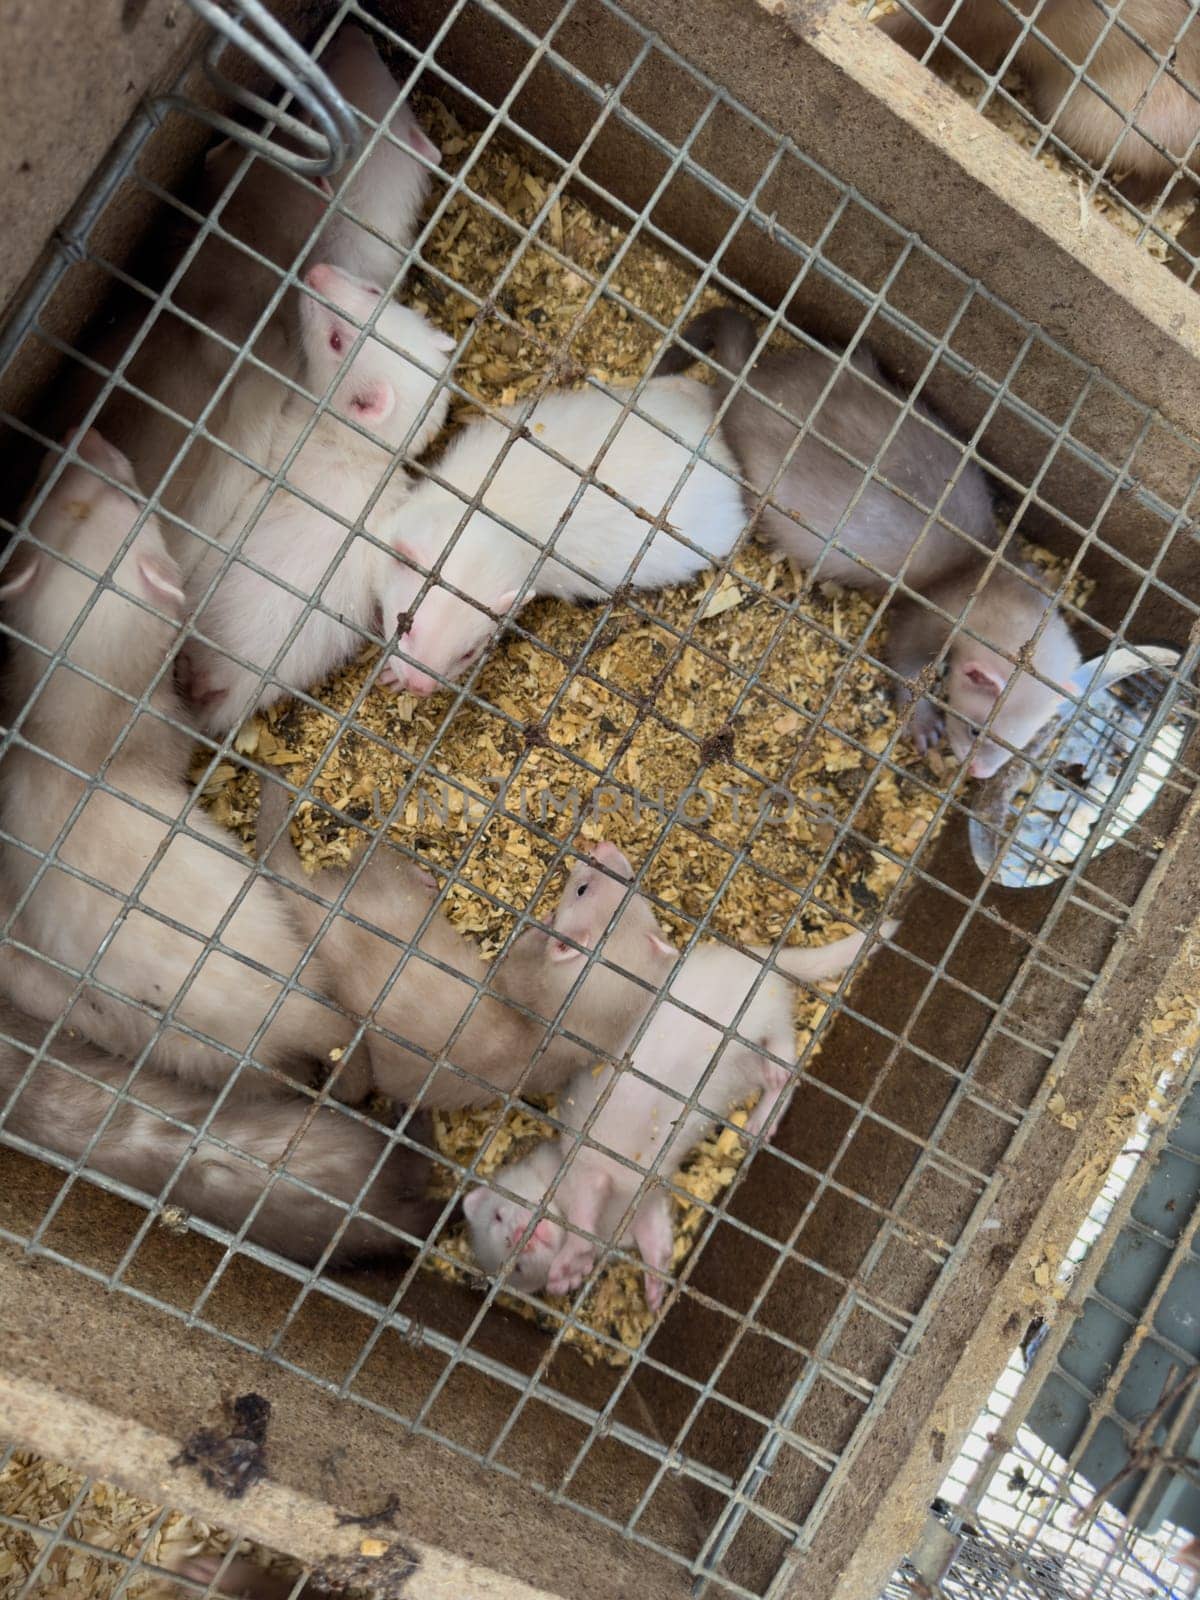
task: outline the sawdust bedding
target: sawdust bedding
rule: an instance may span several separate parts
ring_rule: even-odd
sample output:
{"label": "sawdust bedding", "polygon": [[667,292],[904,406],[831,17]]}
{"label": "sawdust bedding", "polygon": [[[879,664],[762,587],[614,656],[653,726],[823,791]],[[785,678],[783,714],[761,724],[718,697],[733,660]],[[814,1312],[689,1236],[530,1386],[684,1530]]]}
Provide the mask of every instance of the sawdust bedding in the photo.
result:
{"label": "sawdust bedding", "polygon": [[[787,566],[754,545],[736,558],[733,571],[681,590],[619,602],[598,635],[598,609],[542,601],[521,614],[530,638],[510,636],[493,652],[476,685],[483,707],[464,703],[445,727],[449,694],[423,701],[372,689],[354,711],[353,725],[336,741],[337,716],[355,707],[374,659],[370,653],[313,693],[334,715],[292,703],[251,719],[207,785],[206,800],[217,818],[250,839],[257,809],[257,778],[236,760],[242,753],[311,785],[317,806],[301,809],[295,842],[310,865],[345,862],[352,845],[325,805],[365,821],[390,814],[419,760],[429,758],[390,832],[434,868],[458,871],[445,903],[451,921],[493,955],[514,925],[510,907],[551,914],[562,878],[545,879],[555,846],[529,829],[522,815],[553,839],[608,837],[637,862],[651,858],[646,883],[664,925],[683,938],[710,906],[714,929],[747,942],[773,941],[797,917],[792,942],[821,943],[876,917],[929,828],[940,797],[934,772],[898,743],[892,771],[877,763],[897,730],[885,673],[853,652],[861,639],[877,654],[876,601],[826,585],[805,589]],[[509,404],[534,389],[565,341],[570,356],[557,381],[576,384],[586,372],[621,386],[644,373],[657,345],[654,331],[611,299],[603,298],[575,325],[590,289],[585,276],[551,257],[533,241],[496,297],[519,332],[422,272],[405,297],[455,336],[474,328],[457,380],[482,401]],[[505,215],[497,218],[464,193],[450,207],[426,253],[434,269],[486,298],[546,195],[546,179],[492,141],[472,169],[471,187]],[[605,1341],[572,1326],[565,1336],[586,1355],[620,1363],[652,1325],[635,1267],[615,1265],[605,1272],[581,1316]],[[535,1117],[514,1112],[498,1130],[492,1112],[438,1116],[442,1153],[465,1165],[488,1140],[484,1174],[526,1150],[539,1131]],[[635,240],[614,274],[617,291],[664,322],[674,319],[695,282],[681,265]],[[544,236],[574,263],[594,274],[610,262],[625,235],[566,197],[551,209]],[[739,1136],[726,1127],[698,1150],[681,1182],[700,1202],[716,1201],[742,1158]],[[452,171],[468,157],[475,140],[436,102],[420,108]],[[470,1253],[460,1232],[440,1241],[439,1271],[470,1276]],[[677,1263],[706,1219],[702,1205],[677,1201]],[[798,1044],[803,1050],[825,1007],[816,998],[798,1007]],[[771,814],[727,886],[721,885],[761,806]],[[701,828],[663,817],[694,784],[689,814],[713,813]],[[479,826],[500,774],[508,781],[504,809]],[[849,819],[853,830],[826,862],[838,825]],[[777,784],[811,804],[794,806],[770,794]],[[761,674],[751,691],[739,673]]]}
{"label": "sawdust bedding", "polygon": [[[0,1468],[0,1513],[54,1532],[64,1524],[66,1536],[95,1548],[86,1551],[62,1545],[50,1555],[34,1589],[40,1600],[109,1600],[128,1573],[128,1562],[115,1558],[140,1558],[145,1566],[176,1570],[188,1557],[226,1548],[229,1535],[181,1512],[150,1505],[111,1483],[92,1481],[79,1505],[66,1517],[86,1481],[83,1474],[31,1453],[15,1451]],[[26,1531],[0,1526],[0,1600],[18,1595],[45,1548],[45,1541]],[[130,1600],[181,1600],[192,1592],[150,1571],[138,1571],[122,1592]],[[283,1557],[249,1545],[242,1551],[263,1566],[273,1567],[290,1576],[300,1570]]]}
{"label": "sawdust bedding", "polygon": [[[1079,194],[1081,232],[1095,215],[1121,230],[1151,257],[1184,271],[1190,267],[1190,259],[1172,245],[1196,211],[1198,195],[1186,185],[1178,185],[1157,203],[1149,201],[1135,208],[1120,198],[1111,185],[1121,180],[1117,173],[1104,188],[1091,192],[1092,175],[1087,168],[1048,143],[1034,157],[1041,165],[1065,178]],[[999,82],[1007,97],[993,93],[981,115],[1031,152],[1042,137],[1036,124],[1037,115],[1021,73],[1011,69]],[[931,69],[963,99],[977,105],[986,82],[967,63],[944,54]],[[899,9],[899,0],[878,0],[865,11],[871,22]],[[861,15],[864,11],[863,0],[847,0]],[[1146,226],[1145,217],[1153,217],[1153,228]]]}
{"label": "sawdust bedding", "polygon": [[[741,803],[753,816],[758,789],[782,779],[801,743],[807,744],[790,789],[818,788],[829,820],[794,816],[762,831],[752,860],[796,891],[744,867],[721,896],[712,921],[724,933],[756,943],[776,937],[818,869],[835,827],[854,807],[857,843],[844,845],[821,873],[818,896],[797,924],[807,941],[822,942],[877,911],[929,829],[944,768],[921,763],[901,744],[891,753],[900,773],[875,769],[896,726],[883,673],[857,662],[815,734],[803,713],[818,711],[851,644],[863,636],[874,612],[871,602],[828,586],[804,592],[788,569],[754,548],[737,559],[735,577],[614,608],[610,624],[560,701],[547,710],[593,631],[593,612],[541,604],[524,613],[523,624],[556,655],[517,637],[500,644],[477,685],[502,717],[465,705],[438,738],[446,697],[423,703],[372,691],[313,779],[317,799],[364,819],[389,810],[416,762],[437,741],[435,770],[484,799],[483,778],[519,770],[526,791],[576,788],[586,806],[593,778],[617,754],[616,779],[670,803],[699,776],[697,743],[724,732],[739,688],[731,666],[756,664],[774,640],[780,601],[799,608],[765,663],[763,682],[801,708],[793,711],[759,690],[742,704],[725,752],[761,776],[758,786],[727,758],[705,770],[706,788],[736,784],[751,792]],[[533,906],[551,849],[515,819],[499,816],[473,841],[472,806],[452,799],[449,820],[413,798],[391,831],[436,866],[453,867],[471,841],[446,904],[453,922],[493,953],[511,928],[511,912],[469,892],[471,882],[513,907]],[[531,391],[588,297],[588,281],[531,245],[500,298],[522,333],[482,318],[457,379],[481,399],[507,405]],[[625,806],[581,832],[613,838],[636,859],[658,847],[646,881],[663,921],[679,934],[707,907],[745,830],[720,803],[702,835]],[[199,1520],[140,1501],[112,1484],[96,1482],[72,1514],[66,1532],[90,1546],[171,1570],[190,1555],[225,1547],[229,1536]],[[605,1270],[566,1337],[587,1358],[621,1364],[652,1324],[635,1265]],[[507,262],[517,235],[463,195],[452,206],[427,254],[435,266],[483,297]],[[616,384],[634,382],[655,350],[654,334],[616,304],[602,299],[571,334],[571,367]],[[499,1129],[487,1110],[437,1116],[438,1145],[448,1159],[490,1175],[551,1131],[533,1112],[512,1111]],[[336,724],[315,710],[291,706],[252,719],[238,737],[237,749],[301,782],[312,776]],[[15,1451],[0,1469],[0,1512],[55,1530],[82,1488],[83,1475],[31,1453]],[[675,1180],[693,1201],[676,1200],[675,1267],[680,1265],[743,1158],[735,1129],[714,1130]],[[680,265],[635,242],[613,281],[631,302],[670,322],[692,286]],[[37,1584],[45,1600],[107,1600],[127,1574],[123,1562],[65,1546],[52,1555]],[[522,226],[545,197],[545,179],[492,143],[473,170],[472,187]],[[546,236],[589,272],[603,267],[625,236],[569,198],[552,209]],[[206,803],[249,842],[257,808],[257,779],[225,761],[207,784]],[[0,1528],[0,1600],[20,1592],[43,1548],[31,1534]],[[477,308],[425,277],[407,297],[447,331],[461,335]],[[349,842],[329,818],[310,810],[300,821],[297,843],[312,863],[346,860]],[[436,102],[421,109],[453,172],[474,142]],[[370,664],[364,660],[316,693],[336,713],[353,705]],[[439,1241],[438,1270],[468,1280],[477,1279],[460,1229]],[[674,633],[696,622],[695,635],[643,713],[634,703],[676,649]],[[123,1589],[131,1600],[174,1600],[185,1591],[147,1571]],[[803,1051],[825,1008],[815,999],[798,1009],[798,1046]],[[295,1576],[296,1563],[254,1546],[243,1547],[253,1560]],[[503,1294],[499,1302],[552,1328],[560,1319]],[[561,839],[571,830],[570,818],[550,811],[545,831]],[[560,883],[548,888],[541,910],[552,908]]]}
{"label": "sawdust bedding", "polygon": [[[373,689],[358,703],[374,659],[370,652],[313,693],[331,712],[292,702],[251,719],[207,785],[206,801],[219,821],[252,838],[259,780],[236,760],[243,753],[311,787],[317,805],[302,807],[294,837],[311,866],[346,862],[353,847],[327,805],[365,822],[388,815],[426,758],[390,831],[432,868],[458,873],[444,904],[454,924],[493,955],[513,927],[513,907],[550,915],[562,880],[547,873],[557,840],[605,836],[647,867],[646,886],[665,926],[682,939],[711,907],[713,929],[748,943],[774,940],[794,921],[790,942],[821,943],[876,918],[930,831],[946,767],[937,754],[924,763],[898,741],[885,768],[878,762],[897,732],[887,676],[855,648],[880,649],[875,600],[828,585],[810,586],[754,545],[724,573],[681,590],[620,600],[598,633],[598,609],[540,601],[521,614],[522,631],[499,643],[476,682],[481,705],[464,703],[447,722],[448,693],[422,701]],[[425,251],[431,266],[481,299],[495,296],[514,328],[421,271],[405,297],[456,337],[473,328],[457,380],[481,401],[508,404],[533,390],[556,357],[559,383],[577,383],[586,372],[619,386],[637,380],[657,349],[654,331],[607,296],[581,317],[590,285],[531,240],[500,290],[495,284],[548,192],[545,177],[493,140],[479,155],[469,183],[501,216],[460,192]],[[652,1326],[634,1265],[607,1268],[566,1338],[587,1358],[622,1364]],[[465,1165],[487,1144],[479,1170],[485,1174],[525,1152],[540,1132],[536,1117],[513,1112],[500,1128],[487,1111],[437,1117],[441,1153]],[[725,1127],[696,1152],[680,1182],[695,1200],[677,1200],[677,1266],[742,1159],[739,1135]],[[684,266],[635,239],[615,269],[614,286],[629,302],[669,324],[695,284]],[[573,198],[562,198],[550,211],[544,237],[573,264],[595,274],[611,262],[626,236]],[[420,107],[453,172],[471,154],[475,139],[437,102]],[[754,818],[778,784],[809,801],[763,825],[728,884],[721,886]],[[454,1277],[473,1276],[466,1240],[454,1232],[441,1240],[431,1266]],[[803,1052],[825,1008],[816,998],[798,1006],[798,1046]],[[704,826],[692,827],[669,814],[692,784],[708,793],[688,803],[693,816],[713,806]],[[524,1301],[501,1299],[525,1316],[558,1322]],[[507,784],[503,805],[484,820],[502,774]],[[353,725],[337,739],[337,716],[353,710]],[[852,827],[827,860],[840,823]],[[738,674],[758,671],[754,689]]]}

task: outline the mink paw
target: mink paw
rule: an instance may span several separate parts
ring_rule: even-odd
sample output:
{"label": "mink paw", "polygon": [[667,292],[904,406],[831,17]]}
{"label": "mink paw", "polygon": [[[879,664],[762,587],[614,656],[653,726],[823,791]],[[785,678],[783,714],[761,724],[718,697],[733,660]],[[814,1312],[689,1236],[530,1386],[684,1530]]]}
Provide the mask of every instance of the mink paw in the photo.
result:
{"label": "mink paw", "polygon": [[587,1241],[577,1238],[568,1240],[550,1265],[546,1285],[547,1292],[551,1294],[565,1294],[578,1289],[594,1267],[594,1249]]}
{"label": "mink paw", "polygon": [[927,699],[923,699],[915,704],[909,716],[908,727],[909,736],[914,747],[918,753],[923,755],[939,743],[944,732],[944,717]]}

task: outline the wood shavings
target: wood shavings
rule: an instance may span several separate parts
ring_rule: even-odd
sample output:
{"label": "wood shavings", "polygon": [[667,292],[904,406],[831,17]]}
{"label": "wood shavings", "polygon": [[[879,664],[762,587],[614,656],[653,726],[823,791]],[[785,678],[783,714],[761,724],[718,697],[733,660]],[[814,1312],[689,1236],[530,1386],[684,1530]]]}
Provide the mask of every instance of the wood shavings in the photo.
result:
{"label": "wood shavings", "polygon": [[1023,1291],[1022,1298],[1027,1306],[1046,1308],[1050,1303],[1065,1300],[1069,1287],[1069,1282],[1063,1271],[1063,1254],[1053,1246],[1044,1246],[1036,1250],[1029,1258],[1032,1283]]}
{"label": "wood shavings", "polygon": [[1059,1124],[1070,1131],[1077,1130],[1079,1123],[1078,1115],[1069,1111],[1067,1107],[1067,1103],[1061,1092],[1055,1091],[1049,1097],[1047,1103],[1047,1109]]}
{"label": "wood shavings", "polygon": [[[224,1548],[229,1537],[199,1520],[170,1510],[158,1528],[154,1526],[163,1509],[139,1500],[112,1483],[94,1482],[67,1525],[68,1535],[116,1556],[141,1556],[146,1565],[175,1570],[189,1557]],[[84,1475],[31,1453],[16,1451],[0,1470],[0,1513],[52,1530],[58,1528],[84,1482]],[[62,1545],[51,1554],[35,1588],[40,1600],[109,1600],[128,1574],[126,1563]],[[0,1533],[0,1595],[18,1594],[44,1548],[44,1542],[27,1533],[9,1528]],[[121,1593],[133,1600],[179,1600],[182,1592],[176,1585],[149,1571],[135,1573]],[[300,1570],[283,1558],[255,1547],[243,1546],[243,1552],[261,1565],[289,1572]]]}
{"label": "wood shavings", "polygon": [[[455,376],[470,393],[495,404],[512,404],[533,391],[553,365],[559,386],[577,386],[587,372],[613,385],[629,382],[642,373],[659,342],[650,324],[628,313],[621,300],[669,324],[681,309],[696,280],[681,265],[595,216],[570,192],[555,196],[536,235],[521,242],[553,191],[556,177],[522,152],[520,159],[494,138],[478,149],[479,135],[464,130],[447,107],[435,99],[417,99],[421,118],[443,149],[443,168],[453,175],[474,156],[465,188],[454,198],[424,252],[431,265],[469,292],[461,295],[419,274],[407,298],[457,338],[470,331],[471,338]],[[611,290],[582,316],[596,280],[615,262]],[[706,289],[694,309],[699,312],[720,300],[715,291]],[[481,199],[507,213],[509,222],[488,214]]]}
{"label": "wood shavings", "polygon": [[[483,706],[464,705],[443,730],[449,695],[422,700],[371,690],[340,737],[336,719],[354,708],[374,661],[369,653],[313,692],[329,711],[285,704],[251,720],[234,748],[311,785],[316,803],[301,808],[294,834],[307,865],[345,865],[352,853],[347,831],[323,808],[336,807],[368,827],[390,817],[393,838],[456,879],[444,898],[449,919],[491,957],[525,908],[549,916],[562,886],[549,870],[556,840],[609,838],[648,870],[645,883],[669,932],[680,940],[707,914],[714,931],[746,942],[822,943],[880,915],[909,860],[927,841],[940,796],[932,768],[898,739],[888,676],[855,654],[859,646],[879,655],[874,599],[809,580],[755,545],[737,554],[729,572],[668,593],[621,597],[600,627],[598,608],[539,601],[521,614],[528,638],[505,638],[487,659],[474,685]],[[617,294],[669,325],[683,308],[695,278],[678,262],[593,216],[572,193],[554,198],[543,229],[512,260],[521,235],[552,197],[553,177],[492,141],[470,170],[470,189],[508,214],[511,226],[464,190],[441,220],[427,249],[430,262],[487,303],[484,308],[417,275],[407,294],[447,332],[471,337],[456,377],[479,399],[512,404],[552,370],[561,385],[591,374],[619,386],[640,378],[657,348],[658,336],[614,298],[602,297],[575,326],[595,276],[611,266]],[[482,1111],[436,1117],[438,1145],[454,1161],[487,1176],[549,1134],[535,1114]],[[622,1361],[652,1326],[636,1265],[606,1269],[581,1313],[583,1321],[621,1346],[616,1352],[580,1329],[566,1336],[587,1358]],[[246,841],[253,835],[258,783],[233,758],[205,786],[205,803]],[[697,1201],[716,1201],[743,1159],[740,1140],[728,1129],[702,1146],[680,1184]],[[436,102],[421,108],[454,171],[476,151],[476,139]],[[683,1259],[705,1222],[702,1205],[676,1200],[676,1258]],[[462,1234],[440,1241],[449,1274],[473,1274]],[[798,1006],[798,1041],[803,1048],[825,1008],[818,999]],[[500,1302],[532,1316],[526,1304],[502,1295]]]}
{"label": "wood shavings", "polygon": [[744,592],[732,577],[725,575],[718,586],[703,603],[699,613],[699,621],[709,620],[739,606],[745,597]]}

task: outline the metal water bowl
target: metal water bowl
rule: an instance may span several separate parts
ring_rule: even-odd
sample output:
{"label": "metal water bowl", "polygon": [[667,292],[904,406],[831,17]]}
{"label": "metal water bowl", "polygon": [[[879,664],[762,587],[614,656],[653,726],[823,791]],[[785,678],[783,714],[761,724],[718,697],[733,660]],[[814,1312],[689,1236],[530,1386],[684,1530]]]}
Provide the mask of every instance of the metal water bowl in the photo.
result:
{"label": "metal water bowl", "polygon": [[1068,704],[1033,765],[1015,758],[983,787],[968,829],[975,864],[1005,888],[1039,887],[1059,881],[1085,852],[1096,853],[1108,848],[1134,825],[1153,802],[1175,766],[1193,722],[1179,701],[1181,684],[1177,669],[1183,653],[1170,646],[1122,647],[1085,663],[1074,676],[1082,699],[1078,705]]}

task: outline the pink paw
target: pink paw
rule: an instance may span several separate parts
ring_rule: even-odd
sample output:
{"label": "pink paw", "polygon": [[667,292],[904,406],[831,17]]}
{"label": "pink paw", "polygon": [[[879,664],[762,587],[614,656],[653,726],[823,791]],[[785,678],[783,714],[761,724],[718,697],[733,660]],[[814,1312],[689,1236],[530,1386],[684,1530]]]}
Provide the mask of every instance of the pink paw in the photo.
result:
{"label": "pink paw", "polygon": [[593,1269],[595,1258],[594,1249],[585,1239],[569,1238],[550,1265],[546,1285],[549,1294],[563,1294],[571,1292],[579,1288]]}
{"label": "pink paw", "polygon": [[665,1296],[665,1285],[663,1280],[649,1271],[645,1271],[644,1275],[646,1303],[651,1312],[656,1314],[661,1307]]}
{"label": "pink paw", "polygon": [[[176,1569],[181,1576],[207,1588],[211,1587],[225,1562],[224,1553],[214,1552],[188,1558]],[[243,1558],[235,1556],[225,1569],[218,1587],[212,1593],[219,1595],[241,1595],[249,1592],[249,1583],[253,1578],[253,1571],[245,1570],[251,1565]]]}
{"label": "pink paw", "polygon": [[195,669],[190,653],[186,647],[177,654],[174,670],[175,683],[178,690],[185,700],[190,700]]}
{"label": "pink paw", "polygon": [[176,681],[188,701],[196,707],[207,707],[225,698],[229,689],[215,686],[211,673],[206,666],[203,658],[184,649],[177,661]]}
{"label": "pink paw", "polygon": [[928,699],[923,699],[915,704],[909,716],[908,731],[912,744],[919,754],[924,754],[940,742],[944,729],[944,719],[942,715]]}
{"label": "pink paw", "polygon": [[380,671],[377,682],[397,693],[406,692],[408,686],[404,673],[403,665],[399,663],[393,658],[389,658]]}

